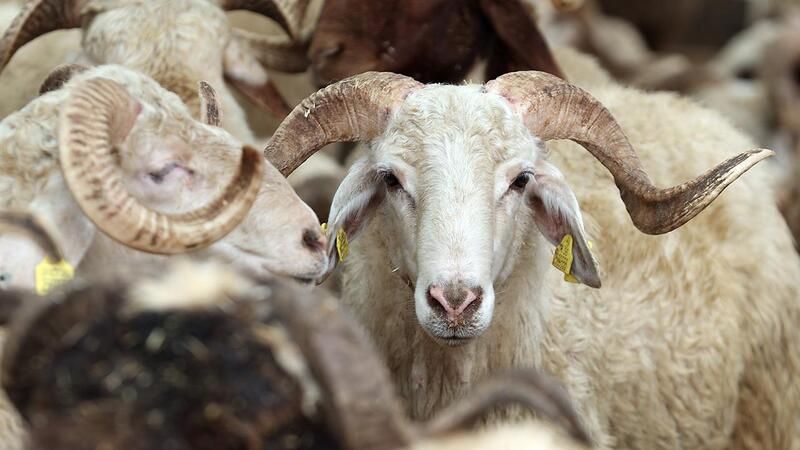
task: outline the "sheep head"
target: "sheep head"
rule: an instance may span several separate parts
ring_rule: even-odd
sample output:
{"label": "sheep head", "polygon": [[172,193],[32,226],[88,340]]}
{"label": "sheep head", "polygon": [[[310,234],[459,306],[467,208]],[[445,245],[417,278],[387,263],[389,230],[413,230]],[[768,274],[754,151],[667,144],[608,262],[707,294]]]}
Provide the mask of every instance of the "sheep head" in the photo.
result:
{"label": "sheep head", "polygon": [[490,57],[489,70],[491,74],[500,74],[511,70],[532,69],[541,70],[560,75],[560,70],[554,60],[544,39],[522,1],[516,0],[489,1],[485,0],[450,1],[446,0],[396,0],[379,2],[358,0],[326,0],[317,25],[308,54],[318,84],[325,84],[367,71],[388,71],[402,73],[424,82],[460,82],[480,56]]}
{"label": "sheep head", "polygon": [[[317,277],[326,266],[325,240],[313,211],[299,199],[282,174],[264,160],[258,151],[243,145],[216,125],[215,91],[205,82],[198,85],[205,124],[193,119],[181,101],[150,78],[118,66],[102,66],[81,72],[57,90],[48,92],[33,102],[51,103],[52,116],[43,121],[52,148],[42,150],[59,156],[61,172],[53,171],[29,202],[48,224],[58,224],[59,240],[65,244],[65,258],[76,268],[95,239],[95,228],[125,247],[142,252],[166,255],[191,251],[223,257],[254,276],[283,274],[309,280]],[[0,255],[23,274],[14,281],[32,287],[34,268],[43,258],[42,250],[26,245],[24,255],[18,252],[19,239],[2,239]]]}
{"label": "sheep head", "polygon": [[[0,41],[0,70],[6,65],[16,50],[43,33],[66,28],[83,28],[83,63],[104,64],[120,64],[144,72],[194,106],[196,83],[202,79],[219,86],[225,77],[259,105],[282,117],[290,110],[271,84],[261,62],[274,70],[301,71],[306,67],[305,46],[299,35],[308,0],[268,0],[254,1],[220,0],[216,1],[196,0],[142,1],[116,0],[36,0],[27,3]],[[289,39],[276,39],[232,29],[223,11],[242,9],[265,15],[275,21],[289,34]]]}
{"label": "sheep head", "polygon": [[478,336],[490,325],[494,306],[494,284],[502,282],[514,266],[520,245],[535,245],[537,235],[556,245],[570,237],[573,257],[570,275],[583,284],[599,288],[600,280],[587,242],[578,202],[558,168],[546,160],[543,140],[571,139],[585,148],[611,172],[634,225],[647,234],[663,234],[683,225],[710,204],[737,177],[773,152],[761,149],[742,153],[718,165],[694,180],[663,190],[652,185],[634,149],[609,111],[587,93],[554,76],[540,72],[513,72],[481,86],[424,85],[401,75],[372,72],[352,77],[323,89],[302,102],[280,126],[264,152],[281,170],[289,171],[323,145],[336,140],[369,140],[371,150],[353,165],[334,197],[329,224],[330,271],[337,264],[335,238],[344,234],[352,241],[375,214],[381,214],[388,229],[381,231],[389,249],[389,263],[414,291],[416,314],[421,326],[432,336],[451,345]]}
{"label": "sheep head", "polygon": [[336,300],[321,293],[311,294],[279,279],[260,286],[218,264],[177,262],[161,275],[95,283],[73,282],[43,298],[28,298],[17,292],[0,293],[0,308],[15,305],[2,362],[3,388],[28,424],[32,447],[68,449],[108,447],[132,449],[159,447],[224,450],[230,448],[269,449],[401,449],[423,439],[429,443],[465,431],[493,407],[518,404],[560,426],[577,441],[587,443],[587,437],[563,387],[551,378],[531,370],[502,373],[479,385],[471,395],[451,405],[427,423],[415,424],[403,417],[388,374],[363,331]]}

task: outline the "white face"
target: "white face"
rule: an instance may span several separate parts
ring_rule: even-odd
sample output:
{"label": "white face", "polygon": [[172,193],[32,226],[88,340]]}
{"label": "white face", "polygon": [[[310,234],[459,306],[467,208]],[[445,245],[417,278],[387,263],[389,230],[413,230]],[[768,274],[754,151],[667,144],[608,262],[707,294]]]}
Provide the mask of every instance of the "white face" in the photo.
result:
{"label": "white face", "polygon": [[[336,195],[331,212],[333,228],[344,227],[350,237],[359,231],[373,210],[382,216],[388,242],[390,264],[413,283],[416,316],[421,326],[439,342],[455,345],[478,336],[490,326],[494,308],[494,286],[509,276],[527,233],[537,233],[534,223],[549,241],[557,243],[567,232],[585,240],[577,202],[557,169],[543,159],[543,143],[530,134],[509,103],[499,96],[483,92],[481,86],[428,86],[411,94],[396,111],[384,135],[372,142],[372,150],[353,166]],[[575,269],[592,284],[593,261]]]}

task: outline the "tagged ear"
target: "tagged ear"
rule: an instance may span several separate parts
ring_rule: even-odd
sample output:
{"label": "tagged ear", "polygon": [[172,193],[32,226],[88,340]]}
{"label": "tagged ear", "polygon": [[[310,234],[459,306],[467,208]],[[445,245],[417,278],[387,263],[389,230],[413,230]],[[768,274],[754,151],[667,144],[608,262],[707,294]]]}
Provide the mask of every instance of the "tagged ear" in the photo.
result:
{"label": "tagged ear", "polygon": [[380,179],[378,173],[371,165],[367,159],[362,159],[353,165],[337,190],[333,200],[329,216],[330,220],[327,226],[327,230],[329,262],[326,275],[332,272],[339,260],[337,248],[337,235],[342,229],[348,241],[352,241],[368,223],[377,207],[382,201],[385,195],[385,191],[380,184]]}
{"label": "tagged ear", "polygon": [[37,226],[19,222],[16,227],[6,219],[6,225],[0,225],[0,290],[15,289],[34,291],[36,284],[36,269],[50,253],[50,260],[57,254],[76,270],[94,238],[96,229],[88,218],[82,214],[60,175],[53,175],[48,180],[43,189],[26,209],[36,216]]}
{"label": "tagged ear", "polygon": [[504,71],[521,70],[536,70],[546,72],[564,78],[563,72],[553,56],[548,44],[534,19],[529,13],[521,0],[507,0],[503,1],[491,0],[481,0],[480,5],[485,15],[490,21],[495,32],[501,39],[508,52],[499,52],[514,56],[512,59],[523,66],[506,67]]}
{"label": "tagged ear", "polygon": [[570,273],[582,283],[590,287],[599,288],[601,284],[594,259],[589,249],[580,211],[576,197],[566,183],[562,174],[556,167],[545,161],[538,161],[533,178],[529,183],[526,192],[527,199],[535,214],[535,223],[542,234],[554,245],[558,245],[568,233],[572,236],[572,264]]}

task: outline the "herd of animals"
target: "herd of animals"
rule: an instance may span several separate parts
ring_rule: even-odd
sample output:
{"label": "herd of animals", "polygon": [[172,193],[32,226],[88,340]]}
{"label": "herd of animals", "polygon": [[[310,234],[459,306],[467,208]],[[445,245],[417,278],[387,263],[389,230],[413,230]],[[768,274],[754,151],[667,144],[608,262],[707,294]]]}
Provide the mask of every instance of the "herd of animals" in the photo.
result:
{"label": "herd of animals", "polygon": [[137,450],[242,449],[419,450],[476,449],[800,449],[800,4],[783,0],[0,0],[0,294],[0,449]]}

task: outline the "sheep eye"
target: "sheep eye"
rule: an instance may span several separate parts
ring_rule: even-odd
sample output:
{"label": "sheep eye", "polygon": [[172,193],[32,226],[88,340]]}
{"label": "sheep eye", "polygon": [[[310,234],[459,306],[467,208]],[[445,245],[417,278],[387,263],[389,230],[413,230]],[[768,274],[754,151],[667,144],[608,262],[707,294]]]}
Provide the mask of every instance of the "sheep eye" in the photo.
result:
{"label": "sheep eye", "polygon": [[398,178],[391,172],[385,172],[383,175],[384,182],[389,189],[396,189],[402,187]]}
{"label": "sheep eye", "polygon": [[[163,183],[168,175],[174,170],[180,167],[178,163],[170,163],[160,170],[148,173],[148,176],[153,183],[159,184]],[[193,171],[189,169],[185,170],[191,175]]]}
{"label": "sheep eye", "polygon": [[530,172],[523,172],[517,176],[511,184],[510,189],[517,189],[521,190],[524,189],[530,180],[531,176]]}

